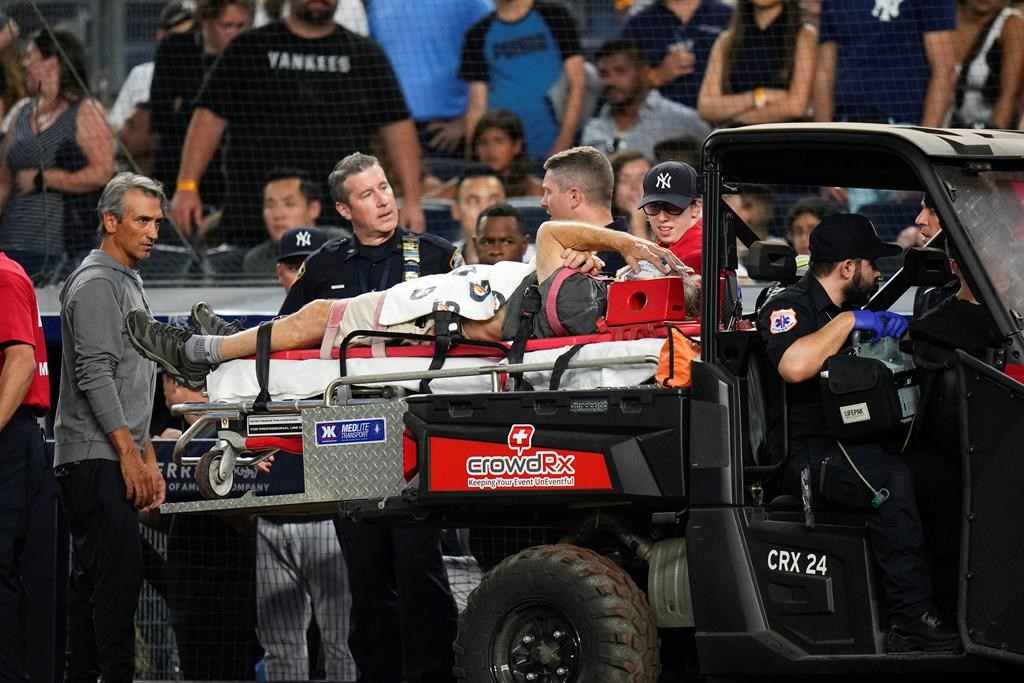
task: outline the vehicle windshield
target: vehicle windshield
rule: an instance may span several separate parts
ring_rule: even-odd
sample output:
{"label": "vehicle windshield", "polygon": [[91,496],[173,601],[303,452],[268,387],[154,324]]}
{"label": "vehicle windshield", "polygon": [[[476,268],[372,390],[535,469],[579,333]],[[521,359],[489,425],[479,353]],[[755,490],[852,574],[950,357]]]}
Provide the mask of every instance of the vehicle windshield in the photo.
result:
{"label": "vehicle windshield", "polygon": [[939,167],[938,173],[955,191],[954,209],[1002,302],[1020,327],[1024,326],[1024,221],[1024,170],[975,172],[959,167]]}

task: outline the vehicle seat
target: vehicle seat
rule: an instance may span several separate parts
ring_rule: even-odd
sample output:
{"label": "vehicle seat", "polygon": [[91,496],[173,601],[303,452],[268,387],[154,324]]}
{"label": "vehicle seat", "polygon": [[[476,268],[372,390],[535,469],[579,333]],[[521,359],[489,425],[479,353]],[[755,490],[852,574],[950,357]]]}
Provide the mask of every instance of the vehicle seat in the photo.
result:
{"label": "vehicle seat", "polygon": [[949,257],[943,250],[931,247],[912,247],[905,252],[903,267],[904,276],[909,285],[926,286],[941,286],[946,284],[954,278],[951,268]]}

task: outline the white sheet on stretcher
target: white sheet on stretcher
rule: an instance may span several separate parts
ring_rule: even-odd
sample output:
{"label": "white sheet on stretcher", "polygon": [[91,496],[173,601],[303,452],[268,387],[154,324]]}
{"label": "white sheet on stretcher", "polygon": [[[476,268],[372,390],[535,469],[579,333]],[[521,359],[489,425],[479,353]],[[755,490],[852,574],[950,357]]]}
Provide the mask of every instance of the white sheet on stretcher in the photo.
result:
{"label": "white sheet on stretcher", "polygon": [[[338,360],[309,359],[305,360],[272,360],[270,368],[270,392],[274,401],[313,397],[322,394],[328,383],[339,376]],[[254,360],[235,360],[223,364],[207,377],[207,389],[211,402],[227,402],[253,399],[259,392]],[[651,363],[593,368],[567,369],[562,378],[561,389],[579,389],[638,385],[654,376],[655,366]],[[626,341],[596,342],[583,346],[573,360],[595,360],[634,356],[658,356],[665,339],[649,338]],[[387,357],[383,358],[351,358],[346,362],[349,377],[426,370],[431,362],[429,357]],[[434,379],[431,383],[433,393],[486,392],[492,388],[489,375]],[[505,363],[499,358],[456,356],[446,360],[444,368],[462,368]],[[551,363],[569,347],[562,347],[526,352],[523,363]],[[537,389],[547,389],[551,371],[526,373],[527,380]],[[415,391],[419,389],[419,380],[388,382]],[[374,384],[368,381],[360,384],[368,386]]]}

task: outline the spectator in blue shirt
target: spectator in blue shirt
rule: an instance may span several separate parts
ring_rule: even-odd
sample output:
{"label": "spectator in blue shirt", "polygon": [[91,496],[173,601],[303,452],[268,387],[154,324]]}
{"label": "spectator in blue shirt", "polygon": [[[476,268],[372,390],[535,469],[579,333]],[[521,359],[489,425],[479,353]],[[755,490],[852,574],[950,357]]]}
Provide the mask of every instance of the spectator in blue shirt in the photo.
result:
{"label": "spectator in blue shirt", "polygon": [[896,123],[940,127],[951,101],[956,74],[954,45],[955,11],[953,1],[943,0],[827,0],[822,7],[817,70],[814,87],[814,116],[817,121],[850,121]]}
{"label": "spectator in blue shirt", "polygon": [[465,34],[473,25],[493,11],[493,0],[434,0],[430,2],[408,2],[404,0],[374,0],[368,7],[370,34],[384,49],[395,72],[420,137],[420,142],[427,154],[446,154],[458,152],[467,133],[462,115],[467,105],[468,87],[459,77],[459,55]]}
{"label": "spectator in blue shirt", "polygon": [[[586,81],[578,30],[572,17],[562,5],[542,0],[497,0],[495,12],[474,25],[466,35],[462,55],[460,76],[469,83],[469,101],[466,112],[466,129],[473,131],[481,117],[490,109],[507,109],[516,114],[522,122],[526,133],[526,153],[537,162],[573,145],[581,119]],[[562,120],[557,120],[549,94],[561,79],[565,79],[568,90]]]}
{"label": "spectator in blue shirt", "polygon": [[637,41],[643,46],[650,67],[649,80],[667,98],[696,109],[699,91],[709,60],[713,44],[729,24],[732,10],[720,0],[661,0],[636,14],[625,26],[621,37]]}

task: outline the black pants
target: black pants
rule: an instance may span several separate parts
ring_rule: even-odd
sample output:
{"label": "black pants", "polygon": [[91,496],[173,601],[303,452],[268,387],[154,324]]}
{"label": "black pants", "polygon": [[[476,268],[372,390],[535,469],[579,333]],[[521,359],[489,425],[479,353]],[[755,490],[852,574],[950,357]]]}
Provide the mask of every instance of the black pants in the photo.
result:
{"label": "black pants", "polygon": [[167,537],[167,561],[170,578],[170,601],[176,644],[183,675],[186,680],[252,680],[255,675],[255,665],[262,656],[256,630],[255,576],[255,531],[251,523],[239,529],[213,514],[172,515]]}
{"label": "black pants", "polygon": [[28,522],[28,512],[40,487],[45,464],[45,452],[41,431],[28,410],[19,409],[0,433],[0,681],[28,681],[26,654],[25,621],[27,616],[25,591],[21,578],[21,561]]}
{"label": "black pants", "polygon": [[790,458],[782,483],[787,489],[798,493],[800,470],[809,466],[813,494],[835,504],[855,509],[871,510],[867,524],[869,544],[882,573],[882,582],[887,602],[887,612],[891,623],[903,623],[916,618],[925,611],[934,610],[932,578],[927,559],[914,475],[905,456],[892,454],[875,444],[850,445],[845,448],[863,476],[877,490],[884,488],[890,493],[888,499],[877,508],[872,506],[873,494],[852,469],[833,438],[816,436],[790,440]]}
{"label": "black pants", "polygon": [[437,683],[453,681],[453,645],[457,624],[457,611],[450,589],[440,550],[440,533],[434,530],[394,529],[344,521],[335,521],[345,558],[352,597],[351,626],[349,645],[359,671],[359,683]]}
{"label": "black pants", "polygon": [[119,463],[108,460],[86,460],[58,475],[61,498],[72,540],[72,563],[67,595],[68,627],[65,681],[94,683],[101,674],[104,683],[132,680],[134,673],[134,621],[142,580],[142,555],[137,513],[127,496]]}

